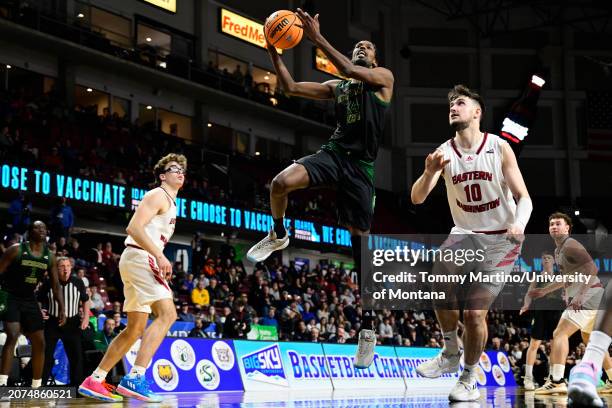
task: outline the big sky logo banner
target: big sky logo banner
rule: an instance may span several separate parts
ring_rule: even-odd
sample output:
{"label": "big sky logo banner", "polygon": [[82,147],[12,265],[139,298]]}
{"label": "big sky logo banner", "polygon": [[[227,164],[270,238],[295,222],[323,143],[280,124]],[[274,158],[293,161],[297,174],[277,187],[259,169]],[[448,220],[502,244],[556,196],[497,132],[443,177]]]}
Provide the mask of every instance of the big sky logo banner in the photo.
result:
{"label": "big sky logo banner", "polygon": [[329,367],[325,358],[321,344],[313,343],[289,343],[282,342],[278,343],[258,341],[235,341],[234,344],[239,361],[239,365],[246,391],[253,390],[286,390],[305,389],[332,390],[331,377]]}

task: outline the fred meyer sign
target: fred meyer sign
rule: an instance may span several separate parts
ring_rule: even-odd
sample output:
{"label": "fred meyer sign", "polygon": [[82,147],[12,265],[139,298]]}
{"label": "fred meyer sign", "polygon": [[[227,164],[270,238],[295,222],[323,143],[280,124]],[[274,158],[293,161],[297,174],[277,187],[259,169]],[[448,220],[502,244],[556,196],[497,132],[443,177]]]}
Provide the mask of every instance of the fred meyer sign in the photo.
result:
{"label": "fred meyer sign", "polygon": [[[220,31],[224,33],[263,48],[266,48],[266,43],[264,35],[264,29],[263,25],[253,20],[251,20],[240,15],[223,8],[220,8]],[[279,53],[283,53],[281,50],[277,49]]]}

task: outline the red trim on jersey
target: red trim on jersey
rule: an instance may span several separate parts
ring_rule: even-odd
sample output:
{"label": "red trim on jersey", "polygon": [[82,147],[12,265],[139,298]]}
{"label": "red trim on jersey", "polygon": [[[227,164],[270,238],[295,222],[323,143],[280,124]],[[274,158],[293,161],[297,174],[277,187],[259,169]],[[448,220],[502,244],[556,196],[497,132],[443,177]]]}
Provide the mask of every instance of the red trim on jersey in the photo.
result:
{"label": "red trim on jersey", "polygon": [[454,139],[452,139],[451,138],[450,143],[453,149],[460,159],[462,157],[461,153],[460,153],[455,144]]}
{"label": "red trim on jersey", "polygon": [[487,140],[488,134],[489,133],[485,132],[483,138],[483,140],[479,148],[477,149],[476,154],[477,155],[479,154],[485,145]]}
{"label": "red trim on jersey", "polygon": [[511,141],[515,143],[519,143],[521,142],[520,140],[509,133],[502,131],[501,134],[502,136]]}
{"label": "red trim on jersey", "polygon": [[148,257],[149,263],[149,265],[153,273],[153,275],[156,281],[161,284],[169,291],[170,291],[170,289],[166,282],[159,276],[160,272],[158,268],[156,266],[154,262],[154,259],[150,256]]}

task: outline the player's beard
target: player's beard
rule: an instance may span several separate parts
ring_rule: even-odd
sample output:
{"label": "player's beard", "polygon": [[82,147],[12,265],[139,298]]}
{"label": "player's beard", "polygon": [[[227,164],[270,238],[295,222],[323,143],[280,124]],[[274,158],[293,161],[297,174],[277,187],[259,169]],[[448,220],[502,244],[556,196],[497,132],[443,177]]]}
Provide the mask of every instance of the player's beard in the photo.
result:
{"label": "player's beard", "polygon": [[360,58],[356,58],[353,62],[354,65],[362,66],[367,68],[371,68],[372,67],[372,63],[368,62],[366,59]]}
{"label": "player's beard", "polygon": [[457,131],[461,131],[469,127],[469,121],[455,121],[457,122],[450,123],[450,127],[454,129],[453,130]]}

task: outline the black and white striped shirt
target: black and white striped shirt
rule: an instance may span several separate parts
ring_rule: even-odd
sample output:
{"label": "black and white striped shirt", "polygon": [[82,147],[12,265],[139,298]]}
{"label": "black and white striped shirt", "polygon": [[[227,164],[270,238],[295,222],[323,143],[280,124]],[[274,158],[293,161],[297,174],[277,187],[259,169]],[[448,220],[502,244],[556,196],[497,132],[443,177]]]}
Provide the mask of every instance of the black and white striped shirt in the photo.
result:
{"label": "black and white striped shirt", "polygon": [[[63,293],[65,308],[65,314],[67,319],[78,315],[79,313],[80,302],[86,302],[89,298],[86,292],[85,286],[83,282],[79,277],[71,276],[66,284],[60,280],[60,288]],[[53,295],[50,282],[47,278],[40,290],[39,300],[43,303],[47,305],[49,314],[50,316],[59,317],[59,308]]]}

